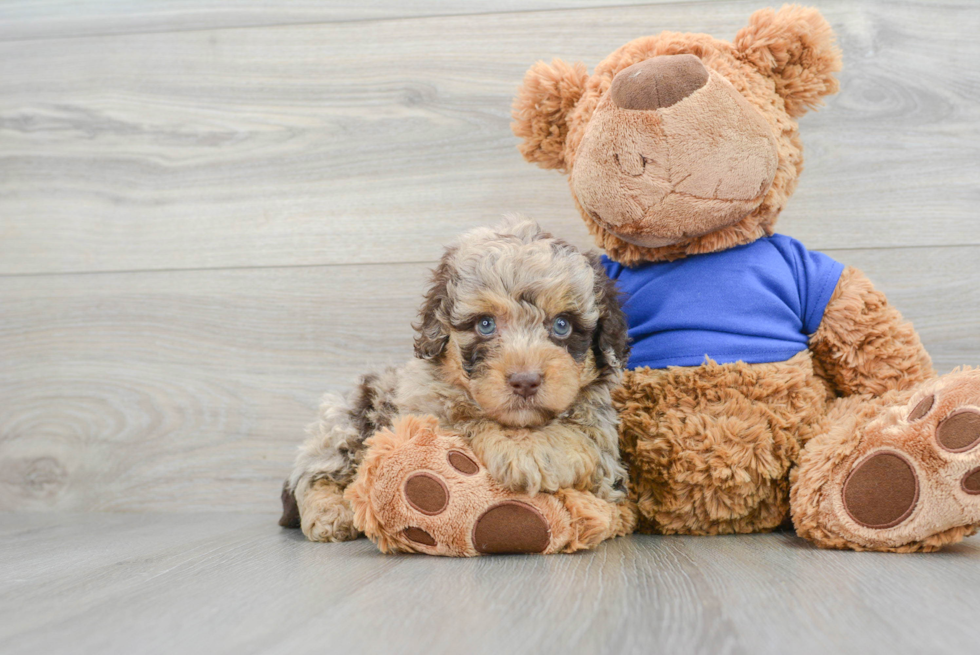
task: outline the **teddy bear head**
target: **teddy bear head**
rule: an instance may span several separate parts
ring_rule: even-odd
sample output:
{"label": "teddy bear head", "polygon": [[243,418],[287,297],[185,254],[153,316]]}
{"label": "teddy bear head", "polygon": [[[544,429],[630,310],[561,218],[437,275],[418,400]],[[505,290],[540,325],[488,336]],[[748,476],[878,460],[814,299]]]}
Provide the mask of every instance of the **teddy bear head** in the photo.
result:
{"label": "teddy bear head", "polygon": [[726,249],[772,233],[776,219],[794,189],[803,164],[796,119],[839,88],[834,73],[840,70],[840,54],[830,27],[816,9],[785,5],[781,10],[758,10],[730,43],[704,34],[666,32],[632,41],[609,55],[589,76],[583,63],[538,62],[528,72],[514,102],[514,133],[521,138],[520,151],[529,162],[566,172],[575,203],[599,245],[615,260],[628,265]]}

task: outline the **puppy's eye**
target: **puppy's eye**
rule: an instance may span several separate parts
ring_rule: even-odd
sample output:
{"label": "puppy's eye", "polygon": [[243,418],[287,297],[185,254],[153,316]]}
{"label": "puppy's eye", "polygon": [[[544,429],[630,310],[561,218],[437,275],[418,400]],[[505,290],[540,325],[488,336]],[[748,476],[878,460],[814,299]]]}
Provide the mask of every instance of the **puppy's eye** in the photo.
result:
{"label": "puppy's eye", "polygon": [[552,332],[557,337],[566,337],[572,332],[572,326],[568,319],[561,317],[557,317],[552,326]]}
{"label": "puppy's eye", "polygon": [[491,336],[496,330],[495,318],[487,316],[478,320],[476,324],[476,331],[482,336]]}

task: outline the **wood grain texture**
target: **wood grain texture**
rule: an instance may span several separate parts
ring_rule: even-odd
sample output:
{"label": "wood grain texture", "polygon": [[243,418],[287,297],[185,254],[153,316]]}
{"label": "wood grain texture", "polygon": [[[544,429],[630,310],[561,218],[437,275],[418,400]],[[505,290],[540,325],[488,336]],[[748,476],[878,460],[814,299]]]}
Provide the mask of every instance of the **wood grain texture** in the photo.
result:
{"label": "wood grain texture", "polygon": [[980,539],[974,538],[940,553],[921,556],[820,551],[789,534],[728,537],[629,537],[605,543],[596,552],[553,556],[498,556],[464,560],[379,554],[366,539],[339,545],[305,543],[298,531],[280,531],[272,515],[44,515],[0,516],[0,614],[0,649],[5,653],[148,653],[372,653],[613,653],[810,654],[841,653],[974,653],[980,630],[974,615],[980,587]]}
{"label": "wood grain texture", "polygon": [[422,293],[426,265],[370,266],[0,278],[4,307],[0,322],[0,507],[104,510],[269,509],[277,503],[277,492],[322,392],[342,390],[370,368],[403,361],[412,355],[410,324]]}
{"label": "wood grain texture", "polygon": [[[0,509],[135,511],[264,511],[276,506],[279,488],[322,392],[345,390],[358,375],[412,357],[412,323],[426,283],[429,263],[322,267],[0,277]],[[980,289],[975,274],[980,247],[963,247],[828,251],[834,258],[862,268],[916,326],[942,372],[960,364],[980,364]]]}
{"label": "wood grain texture", "polygon": [[291,0],[285,3],[266,0],[117,0],[3,0],[0,4],[0,40],[23,40],[156,32],[168,32],[213,29],[233,29],[313,23],[383,20],[411,17],[423,17],[588,8],[607,5],[616,6],[699,0],[496,0],[491,3],[461,0],[374,0],[370,3],[347,0]]}
{"label": "wood grain texture", "polygon": [[[434,260],[444,237],[512,210],[528,212],[577,243],[589,242],[561,176],[523,163],[509,129],[509,104],[526,68],[536,60],[560,57],[595,64],[625,41],[666,28],[707,32],[730,39],[758,2],[720,2],[707,5],[684,3],[222,30],[218,29],[0,43],[0,274],[421,261]],[[809,167],[780,227],[816,249],[980,244],[976,207],[980,198],[980,58],[980,6],[972,2],[904,3],[835,1],[820,4],[839,34],[846,58],[841,93],[825,110],[802,120]]]}

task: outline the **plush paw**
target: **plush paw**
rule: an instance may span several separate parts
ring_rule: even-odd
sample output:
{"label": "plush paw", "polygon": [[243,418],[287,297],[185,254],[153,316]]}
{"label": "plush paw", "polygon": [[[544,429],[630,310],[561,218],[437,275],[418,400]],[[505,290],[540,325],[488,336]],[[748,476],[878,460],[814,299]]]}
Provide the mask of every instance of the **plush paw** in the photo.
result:
{"label": "plush paw", "polygon": [[968,370],[952,373],[918,390],[904,406],[890,408],[866,427],[859,446],[835,477],[838,491],[830,497],[839,513],[840,527],[863,547],[893,550],[933,550],[973,532],[980,523],[980,370]]}
{"label": "plush paw", "polygon": [[[497,484],[460,437],[441,433],[434,417],[406,416],[390,431],[381,431],[372,438],[355,482],[348,488],[346,496],[355,510],[355,524],[385,552],[417,552],[437,555],[460,556],[501,553],[552,553],[590,547],[623,529],[620,508],[583,492],[567,500],[565,494],[539,494],[532,496],[513,493]],[[591,511],[577,511],[587,505]]]}

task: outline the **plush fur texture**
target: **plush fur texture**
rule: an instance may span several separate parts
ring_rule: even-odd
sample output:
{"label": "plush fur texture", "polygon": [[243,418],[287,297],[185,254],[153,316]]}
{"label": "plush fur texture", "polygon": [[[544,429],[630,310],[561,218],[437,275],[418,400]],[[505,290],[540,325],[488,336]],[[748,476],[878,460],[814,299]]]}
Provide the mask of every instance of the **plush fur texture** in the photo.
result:
{"label": "plush fur texture", "polygon": [[563,155],[568,129],[566,117],[582,96],[588,76],[585,65],[580,63],[569,64],[557,59],[550,66],[540,61],[529,70],[524,80],[524,88],[528,91],[516,100],[513,108],[515,119],[514,132],[523,141],[519,148],[527,160],[537,163],[544,168],[566,169]]}
{"label": "plush fur texture", "polygon": [[631,475],[630,487],[641,514],[641,531],[674,534],[717,534],[765,531],[778,527],[789,515],[789,469],[797,462],[801,447],[819,431],[830,395],[827,385],[813,374],[810,355],[805,351],[787,362],[761,365],[707,363],[700,367],[674,367],[658,370],[643,368],[627,372],[623,387],[613,396],[621,416],[622,451]]}
{"label": "plush fur texture", "polygon": [[[852,396],[839,402],[828,415],[829,430],[810,443],[793,475],[793,520],[798,533],[822,547],[901,552],[931,552],[975,533],[980,525],[980,503],[977,496],[964,492],[963,479],[980,466],[980,447],[975,446],[963,452],[949,452],[941,446],[938,437],[941,426],[958,412],[973,414],[980,420],[980,371],[964,368],[910,390],[892,390],[880,396]],[[855,521],[844,506],[842,490],[847,478],[862,460],[880,452],[897,453],[911,463],[919,487],[918,496],[909,516],[895,526],[872,530]],[[926,397],[934,398],[926,415],[915,419],[914,408]]]}
{"label": "plush fur texture", "polygon": [[[626,323],[614,289],[596,257],[583,254],[570,245],[541,231],[533,221],[514,217],[495,229],[483,228],[466,233],[441,259],[421,308],[415,344],[416,359],[382,373],[365,375],[346,399],[328,394],[320,407],[319,420],[311,426],[285,489],[295,497],[304,533],[314,541],[351,539],[357,535],[353,511],[341,496],[354,477],[366,451],[366,440],[407,414],[435,416],[443,430],[461,438],[500,489],[529,495],[575,488],[609,503],[624,503],[626,474],[619,457],[616,416],[609,392],[619,383],[627,352]],[[535,391],[526,397],[515,386],[515,375],[534,378]],[[372,525],[364,514],[364,526]]]}
{"label": "plush fur texture", "polygon": [[837,393],[848,396],[856,394],[882,395],[893,389],[908,390],[936,376],[930,358],[911,324],[903,321],[899,313],[872,284],[862,272],[852,267],[846,267],[831,298],[819,329],[812,337],[810,344],[819,365],[819,376],[829,380]]}
{"label": "plush fur texture", "polygon": [[[758,364],[705,362],[702,366],[628,370],[614,398],[620,417],[621,446],[644,532],[714,534],[772,530],[791,515],[798,533],[823,547],[892,551],[933,550],[976,531],[980,517],[980,372],[964,370],[938,379],[914,329],[859,270],[846,267],[807,350],[784,362]],[[587,76],[582,64],[538,63],[530,70],[514,102],[514,131],[527,161],[568,172],[573,201],[600,247],[623,265],[670,260],[732,248],[773,233],[776,220],[796,186],[803,164],[797,119],[837,91],[840,54],[829,25],[815,9],[792,5],[755,12],[731,43],[703,34],[664,33],[634,40],[613,52]]]}
{"label": "plush fur texture", "polygon": [[776,143],[767,124],[723,77],[712,71],[706,84],[685,102],[652,112],[618,108],[608,95],[601,100],[579,148],[570,180],[579,203],[586,207],[591,220],[635,246],[654,248],[667,246],[692,236],[702,236],[735,224],[760,204],[777,171]]}

